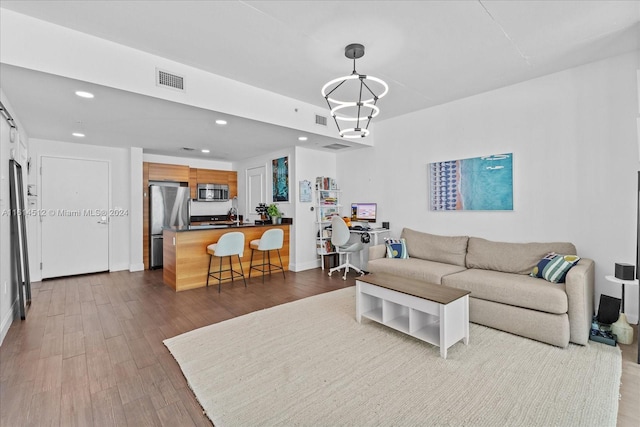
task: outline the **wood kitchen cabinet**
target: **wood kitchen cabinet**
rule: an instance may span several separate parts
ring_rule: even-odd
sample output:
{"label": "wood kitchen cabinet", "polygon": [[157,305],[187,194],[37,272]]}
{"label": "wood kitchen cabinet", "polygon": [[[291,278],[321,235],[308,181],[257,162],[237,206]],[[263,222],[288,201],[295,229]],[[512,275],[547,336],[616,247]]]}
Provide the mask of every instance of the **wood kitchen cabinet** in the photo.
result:
{"label": "wood kitchen cabinet", "polygon": [[199,169],[192,168],[190,171],[190,178],[189,183],[191,190],[192,198],[197,198],[196,190],[197,184],[227,184],[229,187],[229,198],[237,197],[238,193],[238,187],[237,172],[235,171],[216,170],[206,169]]}
{"label": "wood kitchen cabinet", "polygon": [[191,199],[197,199],[197,170],[199,169],[194,168],[190,168],[189,181],[190,195]]}
{"label": "wood kitchen cabinet", "polygon": [[228,180],[227,173],[228,171],[219,170],[203,169],[197,169],[197,182],[200,184],[226,184]]}
{"label": "wood kitchen cabinet", "polygon": [[153,181],[164,181],[185,182],[189,182],[190,174],[190,170],[189,166],[183,165],[164,164],[156,163],[148,163],[149,167],[148,180]]}
{"label": "wood kitchen cabinet", "polygon": [[237,172],[235,171],[228,171],[229,198],[237,197],[238,195],[238,185]]}

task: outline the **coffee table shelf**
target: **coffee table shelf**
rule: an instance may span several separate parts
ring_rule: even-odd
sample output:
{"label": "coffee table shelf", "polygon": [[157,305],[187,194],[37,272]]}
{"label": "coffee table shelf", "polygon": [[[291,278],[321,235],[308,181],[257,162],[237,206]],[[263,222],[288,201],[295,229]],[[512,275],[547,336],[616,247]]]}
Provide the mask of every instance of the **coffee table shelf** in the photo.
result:
{"label": "coffee table shelf", "polygon": [[469,332],[468,317],[468,292],[460,290],[385,274],[373,274],[357,278],[356,283],[356,317],[359,323],[362,317],[372,320],[421,340],[440,347],[441,357],[446,358],[448,348],[462,339],[468,345]]}

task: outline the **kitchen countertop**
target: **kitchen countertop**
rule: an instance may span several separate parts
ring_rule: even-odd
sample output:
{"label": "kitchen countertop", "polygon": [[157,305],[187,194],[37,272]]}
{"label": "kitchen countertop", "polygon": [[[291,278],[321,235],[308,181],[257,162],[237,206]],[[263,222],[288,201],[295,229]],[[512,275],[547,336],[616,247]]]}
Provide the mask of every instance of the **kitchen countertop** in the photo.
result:
{"label": "kitchen countertop", "polygon": [[[223,229],[241,228],[254,227],[269,227],[275,224],[263,224],[245,223],[241,224],[229,223],[216,223],[214,224],[209,224],[181,226],[175,226],[165,227],[166,231],[167,230],[178,232],[196,231],[200,230]],[[288,225],[286,224],[277,224],[280,225]]]}

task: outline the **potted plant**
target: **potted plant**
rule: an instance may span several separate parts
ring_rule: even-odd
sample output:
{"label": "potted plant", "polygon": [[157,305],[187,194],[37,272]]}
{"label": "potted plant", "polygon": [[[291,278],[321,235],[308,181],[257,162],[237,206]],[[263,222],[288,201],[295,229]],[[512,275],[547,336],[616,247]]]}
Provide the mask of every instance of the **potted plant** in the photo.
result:
{"label": "potted plant", "polygon": [[282,213],[279,209],[278,205],[275,203],[271,203],[267,208],[267,213],[272,220],[272,223],[275,224],[279,223],[281,220]]}

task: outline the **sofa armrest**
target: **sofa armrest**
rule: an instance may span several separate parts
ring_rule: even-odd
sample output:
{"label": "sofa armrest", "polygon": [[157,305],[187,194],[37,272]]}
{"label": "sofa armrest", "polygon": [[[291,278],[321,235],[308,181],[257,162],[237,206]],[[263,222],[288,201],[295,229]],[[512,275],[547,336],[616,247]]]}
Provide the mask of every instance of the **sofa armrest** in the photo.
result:
{"label": "sofa armrest", "polygon": [[588,341],[591,322],[594,312],[594,308],[593,297],[594,299],[595,264],[593,260],[585,258],[581,258],[577,265],[570,269],[566,277],[566,290],[568,301],[568,314],[570,326],[570,341],[577,344],[586,345]]}
{"label": "sofa armrest", "polygon": [[369,247],[369,261],[376,259],[384,258],[386,255],[386,245],[382,244],[378,244],[380,245],[374,245]]}

